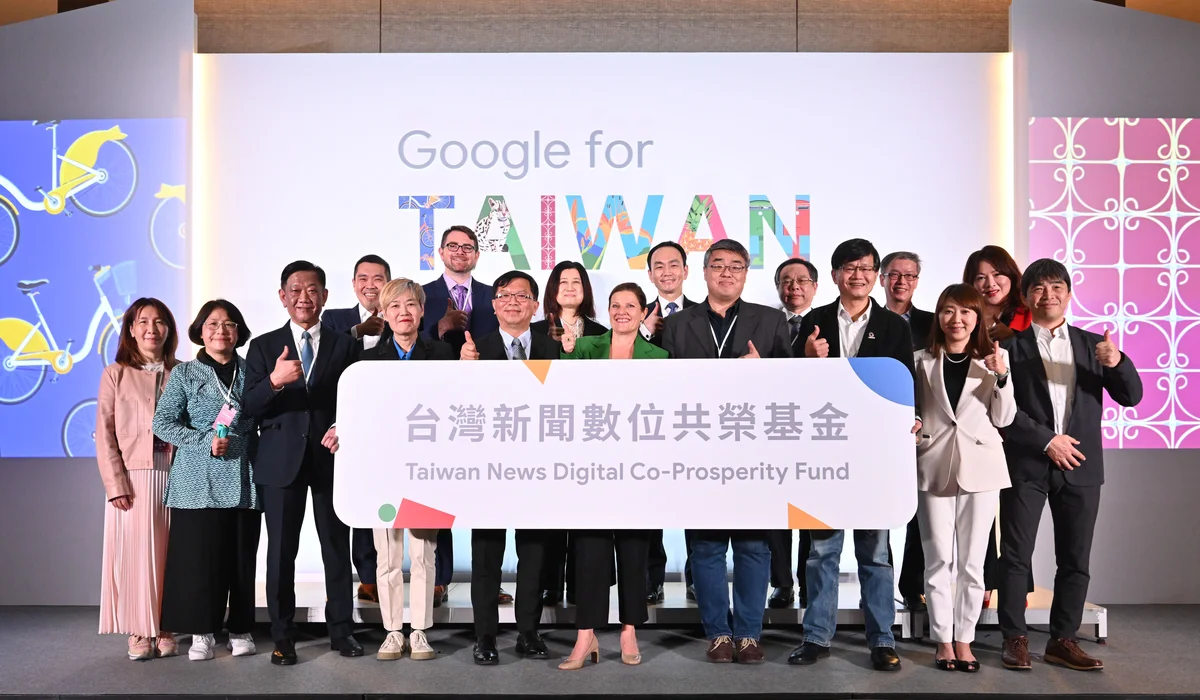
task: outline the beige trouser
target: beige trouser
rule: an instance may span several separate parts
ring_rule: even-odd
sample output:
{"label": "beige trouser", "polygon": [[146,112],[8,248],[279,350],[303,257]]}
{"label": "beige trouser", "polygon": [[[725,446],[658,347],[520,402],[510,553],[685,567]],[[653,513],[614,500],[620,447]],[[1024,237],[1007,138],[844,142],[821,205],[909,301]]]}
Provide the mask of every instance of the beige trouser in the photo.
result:
{"label": "beige trouser", "polygon": [[387,528],[375,528],[372,533],[377,555],[377,579],[379,600],[382,619],[385,629],[390,632],[402,630],[404,606],[403,574],[404,540],[407,535],[410,563],[410,597],[411,625],[414,630],[426,630],[432,626],[433,595],[435,572],[436,529],[424,529],[410,530]]}

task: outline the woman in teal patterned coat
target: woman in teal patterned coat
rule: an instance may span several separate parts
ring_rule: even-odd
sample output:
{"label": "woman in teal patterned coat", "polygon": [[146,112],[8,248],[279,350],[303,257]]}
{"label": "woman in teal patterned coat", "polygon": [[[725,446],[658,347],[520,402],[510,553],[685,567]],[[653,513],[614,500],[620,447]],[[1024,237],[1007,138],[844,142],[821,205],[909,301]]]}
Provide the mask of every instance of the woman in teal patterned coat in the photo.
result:
{"label": "woman in teal patterned coat", "polygon": [[[228,627],[228,647],[236,657],[256,653],[250,632],[254,621],[254,583],[261,519],[250,459],[256,438],[254,421],[241,412],[246,363],[235,351],[251,337],[240,310],[226,300],[207,301],[188,330],[191,342],[203,346],[195,360],[176,365],[156,409],[152,430],[160,439],[177,447],[164,499],[171,512],[172,528],[169,536],[161,618],[172,626],[165,628],[193,634],[189,658],[194,661],[213,659],[216,633]],[[230,616],[224,622],[227,602]]]}

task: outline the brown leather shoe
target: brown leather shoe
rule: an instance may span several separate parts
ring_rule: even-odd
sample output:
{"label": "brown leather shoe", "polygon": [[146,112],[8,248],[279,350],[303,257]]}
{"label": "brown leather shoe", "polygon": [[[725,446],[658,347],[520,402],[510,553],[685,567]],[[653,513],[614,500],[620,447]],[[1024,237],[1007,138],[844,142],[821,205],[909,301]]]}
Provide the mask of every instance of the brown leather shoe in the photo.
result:
{"label": "brown leather shoe", "polygon": [[379,603],[377,584],[370,584],[360,583],[357,590],[357,598],[362,601],[374,603]]}
{"label": "brown leather shoe", "polygon": [[738,639],[736,661],[740,664],[757,664],[764,662],[764,655],[758,640],[751,638]]}
{"label": "brown leather shoe", "polygon": [[501,588],[498,595],[498,604],[512,604],[514,599],[512,595],[502,588]]}
{"label": "brown leather shoe", "polygon": [[1031,664],[1028,646],[1028,638],[1024,636],[1003,639],[1002,665],[1006,668],[1016,670],[1031,670]]}
{"label": "brown leather shoe", "polygon": [[715,663],[731,663],[733,660],[733,654],[734,650],[732,640],[729,636],[720,636],[710,641],[706,656],[709,661]]}
{"label": "brown leather shoe", "polygon": [[436,608],[447,602],[448,597],[447,594],[447,586],[434,586],[433,607]]}
{"label": "brown leather shoe", "polygon": [[1082,671],[1103,670],[1104,666],[1102,661],[1090,656],[1081,650],[1076,639],[1055,638],[1048,641],[1043,658],[1048,663]]}

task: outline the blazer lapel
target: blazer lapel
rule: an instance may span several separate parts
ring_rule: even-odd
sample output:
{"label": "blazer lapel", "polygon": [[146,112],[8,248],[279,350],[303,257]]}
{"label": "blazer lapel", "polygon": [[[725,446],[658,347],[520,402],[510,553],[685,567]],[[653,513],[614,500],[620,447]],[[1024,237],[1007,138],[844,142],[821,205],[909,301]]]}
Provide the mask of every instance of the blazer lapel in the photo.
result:
{"label": "blazer lapel", "polygon": [[925,368],[930,386],[937,404],[952,422],[956,419],[956,414],[950,403],[944,380],[944,353],[939,352],[936,357],[926,357]]}
{"label": "blazer lapel", "polygon": [[1089,343],[1082,331],[1068,324],[1067,328],[1072,347],[1072,352],[1075,364],[1075,379],[1072,400],[1072,410],[1064,429],[1070,431],[1072,428],[1071,421],[1078,412],[1074,407],[1080,406],[1080,378],[1091,372],[1093,354],[1088,347]]}
{"label": "blazer lapel", "polygon": [[[870,302],[870,313],[859,347],[857,357],[879,357],[879,339],[883,337],[883,325],[885,321],[883,310],[871,297]],[[939,357],[939,366],[941,361]]]}
{"label": "blazer lapel", "polygon": [[972,358],[968,360],[969,364],[967,377],[962,390],[955,413],[956,417],[961,416],[962,412],[967,404],[965,398],[974,393],[975,389],[986,380],[990,373],[981,360]]}
{"label": "blazer lapel", "polygon": [[323,328],[311,371],[307,383],[309,387],[315,386],[326,368],[338,342],[341,338],[341,334],[333,333],[329,329]]}
{"label": "blazer lapel", "polygon": [[[729,342],[733,343],[732,351],[735,356],[739,357],[748,353],[748,342],[752,341],[761,319],[756,309],[741,301],[741,310],[735,322],[733,335]],[[771,348],[763,348],[759,351],[771,352]]]}
{"label": "blazer lapel", "polygon": [[[427,345],[423,338],[418,336],[410,354],[410,360],[424,360],[428,358],[429,354]],[[393,342],[392,349],[395,350],[395,346]]]}
{"label": "blazer lapel", "polygon": [[471,298],[472,306],[470,316],[474,318],[477,310],[490,308],[492,301],[492,290],[490,286],[486,286],[472,278],[471,283]]}
{"label": "blazer lapel", "polygon": [[[288,349],[288,359],[300,360],[301,358],[298,348],[295,342],[295,338],[292,331],[291,322],[289,321],[279,330],[284,341],[282,345]],[[297,380],[301,384],[305,383],[301,380]]]}
{"label": "blazer lapel", "polygon": [[828,342],[828,357],[842,357],[842,352],[840,346],[840,321],[839,317],[840,301],[836,299],[833,303],[824,307],[825,312],[815,318],[819,322],[815,324],[818,328],[824,327],[823,337]]}
{"label": "blazer lapel", "polygon": [[1047,376],[1038,345],[1036,332],[1032,326],[1027,329],[1016,334],[1016,342],[1019,346],[1024,356],[1024,360],[1028,365],[1031,371],[1034,385],[1033,390],[1045,408],[1048,416],[1053,416],[1053,409],[1049,392]]}
{"label": "blazer lapel", "polygon": [[694,313],[688,323],[688,329],[703,350],[706,356],[715,357],[717,352],[716,344],[713,339],[713,334],[706,310],[702,310],[702,313]]}

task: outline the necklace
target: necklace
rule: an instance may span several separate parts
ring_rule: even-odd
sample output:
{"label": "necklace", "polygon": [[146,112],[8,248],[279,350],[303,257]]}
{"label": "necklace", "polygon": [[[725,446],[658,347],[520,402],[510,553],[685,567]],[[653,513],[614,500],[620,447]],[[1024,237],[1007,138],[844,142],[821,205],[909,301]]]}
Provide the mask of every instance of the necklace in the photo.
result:
{"label": "necklace", "polygon": [[946,352],[945,351],[944,356],[946,360],[954,364],[960,364],[968,359],[969,356],[965,353],[963,353],[963,358],[956,360],[950,357],[950,353]]}

